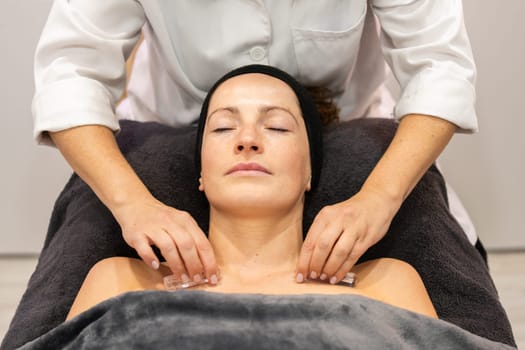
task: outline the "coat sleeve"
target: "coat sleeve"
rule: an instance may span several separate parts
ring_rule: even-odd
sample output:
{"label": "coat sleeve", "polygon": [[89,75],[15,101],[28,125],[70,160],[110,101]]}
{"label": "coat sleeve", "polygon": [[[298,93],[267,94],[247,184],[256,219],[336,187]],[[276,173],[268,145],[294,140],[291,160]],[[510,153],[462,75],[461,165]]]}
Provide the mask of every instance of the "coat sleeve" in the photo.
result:
{"label": "coat sleeve", "polygon": [[436,116],[456,124],[460,132],[471,133],[478,130],[475,108],[475,91],[476,69],[469,40],[464,22],[462,4],[461,0],[372,0],[372,8],[380,23],[382,47],[385,57],[401,87],[401,95],[395,109],[395,118],[399,119],[408,114],[422,114]]}
{"label": "coat sleeve", "polygon": [[120,96],[125,86],[125,61],[140,36],[140,32],[145,20],[145,15],[141,5],[135,0],[106,0],[102,1],[84,0],[55,0],[36,49],[34,65],[35,79],[35,93],[32,104],[34,123],[34,137],[38,143],[53,144],[45,131],[58,131],[81,125],[104,125],[115,131],[120,128],[114,112],[115,103]]}

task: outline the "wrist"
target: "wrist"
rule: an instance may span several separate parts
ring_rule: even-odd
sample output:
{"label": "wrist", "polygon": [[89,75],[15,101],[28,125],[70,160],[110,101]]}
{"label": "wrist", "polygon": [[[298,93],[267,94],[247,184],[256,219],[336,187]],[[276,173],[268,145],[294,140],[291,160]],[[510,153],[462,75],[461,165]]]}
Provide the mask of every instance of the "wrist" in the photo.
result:
{"label": "wrist", "polygon": [[371,194],[375,196],[380,198],[381,203],[388,205],[390,207],[394,215],[401,206],[403,202],[407,195],[405,190],[400,187],[393,184],[383,183],[376,182],[369,178],[363,185],[360,190],[360,193]]}
{"label": "wrist", "polygon": [[362,187],[362,191],[371,191],[379,194],[386,200],[400,206],[430,166],[434,162],[451,138],[456,128],[453,124],[445,120],[435,117],[420,115],[408,115],[403,118],[390,145],[376,165]]}
{"label": "wrist", "polygon": [[126,211],[131,206],[136,203],[155,200],[153,196],[143,184],[141,182],[137,183],[131,184],[120,183],[114,187],[116,190],[104,196],[103,202],[113,214],[116,218],[122,212]]}
{"label": "wrist", "polygon": [[73,169],[90,187],[104,204],[115,216],[120,209],[138,201],[152,200],[153,197],[121,152],[118,146],[112,131],[103,126],[87,125],[64,130],[59,132],[51,133],[51,137]]}

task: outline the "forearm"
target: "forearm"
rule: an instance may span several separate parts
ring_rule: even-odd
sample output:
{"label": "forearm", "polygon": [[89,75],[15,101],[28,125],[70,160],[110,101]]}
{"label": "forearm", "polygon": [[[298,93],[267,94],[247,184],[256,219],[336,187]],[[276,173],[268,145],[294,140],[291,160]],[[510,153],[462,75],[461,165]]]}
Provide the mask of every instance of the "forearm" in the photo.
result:
{"label": "forearm", "polygon": [[123,205],[137,199],[148,197],[150,193],[126,160],[119,149],[112,131],[104,126],[88,125],[50,133],[52,139],[72,168],[90,187],[104,204],[113,212]]}
{"label": "forearm", "polygon": [[402,119],[395,135],[390,145],[363,185],[362,190],[379,191],[400,205],[416,185],[426,171],[441,153],[448,143],[456,130],[455,125],[443,119],[422,115],[408,115]]}

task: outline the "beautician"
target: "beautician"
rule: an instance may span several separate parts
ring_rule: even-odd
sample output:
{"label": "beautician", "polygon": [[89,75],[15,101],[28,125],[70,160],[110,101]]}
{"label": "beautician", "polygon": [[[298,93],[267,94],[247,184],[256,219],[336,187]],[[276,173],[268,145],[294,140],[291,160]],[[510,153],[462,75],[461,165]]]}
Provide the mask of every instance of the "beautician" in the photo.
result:
{"label": "beautician", "polygon": [[[159,262],[150,245],[158,246],[174,274],[186,279],[209,277],[218,272],[214,253],[205,235],[190,215],[179,208],[168,207],[153,197],[119,151],[114,135],[119,129],[118,118],[160,122],[175,126],[192,124],[197,120],[204,97],[215,80],[235,67],[253,63],[276,66],[297,78],[303,85],[330,88],[343,120],[369,116],[384,117],[391,113],[399,122],[399,128],[390,146],[357,194],[345,201],[323,208],[315,219],[304,241],[297,268],[296,281],[301,282],[307,277],[339,281],[367,249],[383,237],[400,206],[427,169],[443,150],[455,132],[473,133],[478,129],[475,111],[475,67],[464,23],[461,0],[379,0],[303,1],[281,0],[211,1],[55,0],[37,48],[35,61],[36,93],[33,100],[34,136],[38,143],[56,145],[75,171],[94,191],[120,224],[124,238],[148,265],[158,269]],[[126,83],[125,61],[143,32],[144,39],[138,50],[125,100],[115,109]],[[387,74],[385,60],[401,86],[401,94],[393,110],[384,83]]]}

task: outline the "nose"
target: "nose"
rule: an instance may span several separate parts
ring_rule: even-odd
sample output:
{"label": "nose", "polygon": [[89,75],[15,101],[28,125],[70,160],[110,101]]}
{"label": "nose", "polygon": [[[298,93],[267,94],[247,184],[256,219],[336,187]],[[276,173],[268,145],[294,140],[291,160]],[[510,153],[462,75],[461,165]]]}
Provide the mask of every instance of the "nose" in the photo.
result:
{"label": "nose", "polygon": [[238,153],[249,152],[260,153],[263,149],[262,141],[257,131],[253,128],[243,128],[239,134],[239,136],[235,146],[235,152]]}

